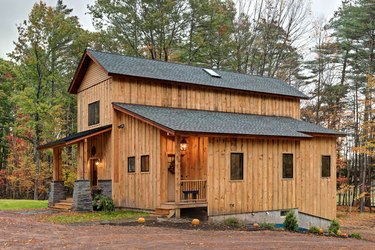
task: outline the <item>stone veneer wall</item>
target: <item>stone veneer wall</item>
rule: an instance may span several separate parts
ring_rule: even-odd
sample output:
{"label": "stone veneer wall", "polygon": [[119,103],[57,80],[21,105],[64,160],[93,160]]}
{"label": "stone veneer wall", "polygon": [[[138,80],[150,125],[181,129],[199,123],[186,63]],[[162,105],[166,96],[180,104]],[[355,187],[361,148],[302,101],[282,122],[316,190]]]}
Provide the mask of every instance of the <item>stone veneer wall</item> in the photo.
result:
{"label": "stone veneer wall", "polygon": [[91,194],[90,181],[88,180],[76,180],[74,185],[73,200],[73,205],[72,210],[75,211],[93,211],[92,198]]}
{"label": "stone veneer wall", "polygon": [[64,181],[52,181],[50,185],[50,189],[48,201],[48,207],[50,207],[54,206],[54,204],[62,200],[65,200],[66,198],[66,194],[64,186]]}
{"label": "stone veneer wall", "polygon": [[112,180],[98,180],[98,185],[101,189],[102,190],[101,194],[110,198],[112,198]]}

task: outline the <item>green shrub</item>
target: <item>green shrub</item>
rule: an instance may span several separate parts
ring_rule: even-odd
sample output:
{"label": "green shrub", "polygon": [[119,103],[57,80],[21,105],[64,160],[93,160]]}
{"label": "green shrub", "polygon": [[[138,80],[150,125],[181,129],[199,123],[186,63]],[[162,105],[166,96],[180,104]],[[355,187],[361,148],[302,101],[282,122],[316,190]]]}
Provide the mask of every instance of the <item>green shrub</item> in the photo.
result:
{"label": "green shrub", "polygon": [[297,219],[295,215],[293,210],[290,210],[287,214],[285,218],[284,225],[285,229],[291,231],[296,231],[298,230],[298,226]]}
{"label": "green shrub", "polygon": [[362,239],[362,236],[358,233],[353,233],[348,236],[351,238]]}
{"label": "green shrub", "polygon": [[319,233],[320,232],[320,228],[316,227],[317,226],[313,226],[309,228],[309,232],[312,233]]}
{"label": "green shrub", "polygon": [[340,228],[340,225],[338,221],[334,219],[335,220],[332,220],[331,224],[328,230],[329,233],[332,233],[337,234]]}
{"label": "green shrub", "polygon": [[239,227],[243,226],[243,223],[238,219],[234,217],[230,217],[224,220],[224,224],[227,226],[234,227]]}
{"label": "green shrub", "polygon": [[115,207],[112,199],[106,196],[102,195],[96,195],[94,199],[93,200],[93,209],[94,211],[98,211],[111,212],[115,210]]}
{"label": "green shrub", "polygon": [[262,228],[270,230],[274,230],[275,229],[275,225],[271,223],[260,223],[260,225],[258,225]]}

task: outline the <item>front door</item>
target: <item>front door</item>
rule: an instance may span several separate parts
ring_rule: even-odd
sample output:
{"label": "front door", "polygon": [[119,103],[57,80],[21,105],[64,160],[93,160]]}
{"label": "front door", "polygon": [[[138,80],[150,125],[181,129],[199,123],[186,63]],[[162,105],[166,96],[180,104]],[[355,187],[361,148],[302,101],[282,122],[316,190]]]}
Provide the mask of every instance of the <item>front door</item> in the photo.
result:
{"label": "front door", "polygon": [[97,186],[98,178],[98,160],[96,159],[91,159],[90,162],[90,181],[91,187],[95,187]]}
{"label": "front door", "polygon": [[168,201],[175,201],[175,155],[173,154],[168,154],[168,158],[167,156],[168,162],[167,166],[168,170]]}

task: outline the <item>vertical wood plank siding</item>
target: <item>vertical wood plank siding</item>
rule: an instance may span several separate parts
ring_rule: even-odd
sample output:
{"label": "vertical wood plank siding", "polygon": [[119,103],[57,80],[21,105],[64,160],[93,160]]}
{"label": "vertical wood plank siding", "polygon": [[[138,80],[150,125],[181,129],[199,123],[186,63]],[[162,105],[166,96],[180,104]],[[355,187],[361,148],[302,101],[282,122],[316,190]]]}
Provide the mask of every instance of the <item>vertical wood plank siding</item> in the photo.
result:
{"label": "vertical wood plank siding", "polygon": [[[333,163],[335,162],[335,139],[329,138],[318,138],[300,141],[235,139],[221,138],[208,138],[208,145],[208,215],[214,215],[285,209],[298,208],[303,212],[330,219],[335,218],[335,177],[336,169],[332,163],[331,178],[321,178],[321,155],[331,155]],[[244,181],[230,181],[230,152],[244,152]],[[282,179],[282,153],[293,153],[294,174],[292,179]]]}
{"label": "vertical wood plank siding", "polygon": [[153,80],[155,81],[145,79],[128,77],[113,77],[113,99],[117,102],[158,106],[204,110],[241,113],[267,115],[286,116],[296,118],[300,118],[300,103],[298,99],[292,98],[278,97],[248,93],[242,93],[234,91],[224,90],[215,90],[207,87],[189,86]]}
{"label": "vertical wood plank siding", "polygon": [[[112,133],[108,132],[86,139],[86,143],[82,142],[78,144],[78,152],[79,152],[77,168],[77,179],[83,179],[90,180],[90,171],[89,162],[90,158],[96,158],[101,160],[98,166],[98,180],[105,180],[112,179],[111,173],[112,165],[112,161],[111,154],[112,150],[111,143],[111,134]],[[94,145],[96,149],[96,154],[94,155],[91,154],[91,150]]]}
{"label": "vertical wood plank siding", "polygon": [[[114,168],[114,175],[113,188],[113,198],[116,206],[125,207],[149,209],[155,209],[158,198],[158,189],[156,188],[159,178],[160,157],[161,153],[160,148],[160,130],[127,115],[115,111],[116,121],[121,124],[124,124],[124,128],[118,128],[116,124],[111,131],[117,136],[113,138],[115,142],[117,156],[115,159]],[[140,160],[142,155],[149,155],[149,160],[150,167],[149,172],[141,172]],[[135,173],[128,173],[127,169],[128,157],[135,157]]]}
{"label": "vertical wood plank siding", "polygon": [[[77,128],[78,132],[106,125],[111,124],[112,120],[112,104],[111,79],[99,66],[92,62],[91,62],[84,77],[80,86],[78,90],[77,97],[77,110],[78,108],[77,117]],[[88,104],[95,102],[96,101],[100,101],[100,120],[99,124],[88,126]]]}

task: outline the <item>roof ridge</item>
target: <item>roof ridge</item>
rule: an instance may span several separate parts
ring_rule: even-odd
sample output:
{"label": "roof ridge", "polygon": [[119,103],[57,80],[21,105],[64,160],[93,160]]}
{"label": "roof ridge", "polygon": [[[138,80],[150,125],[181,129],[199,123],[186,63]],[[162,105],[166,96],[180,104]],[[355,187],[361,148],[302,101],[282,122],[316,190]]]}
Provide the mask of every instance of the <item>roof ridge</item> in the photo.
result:
{"label": "roof ridge", "polygon": [[202,67],[188,64],[179,62],[167,61],[150,59],[142,57],[120,54],[119,52],[115,52],[101,51],[93,49],[87,48],[86,50],[90,51],[94,51],[94,52],[120,56],[143,60],[156,62],[159,63],[165,63],[177,65],[182,66],[191,67],[201,69],[208,68],[206,69],[211,69],[215,71],[228,73],[237,74],[262,78],[272,79],[280,81],[290,85],[285,81],[276,77],[258,75],[256,74],[251,74],[240,72],[222,69],[218,69],[210,67]]}
{"label": "roof ridge", "polygon": [[105,52],[92,49],[86,49],[87,53],[89,54],[110,73],[116,75],[124,75],[162,80],[210,87],[240,91],[249,91],[255,93],[279,96],[284,96],[289,98],[310,99],[306,95],[296,88],[292,86],[285,81],[277,78],[264,76],[254,75],[219,69],[211,69],[221,76],[220,78],[210,76],[203,70],[210,68],[168,61],[152,60],[141,57],[123,55],[119,53]]}

